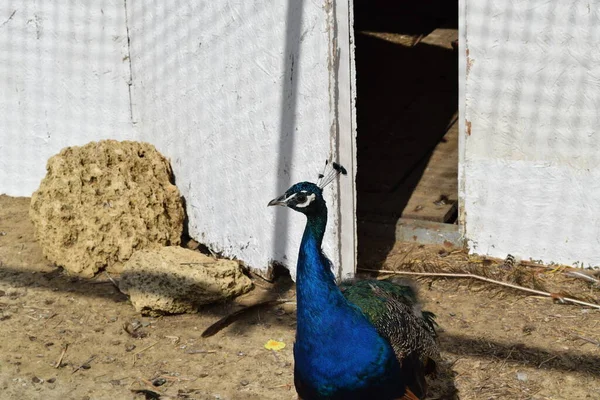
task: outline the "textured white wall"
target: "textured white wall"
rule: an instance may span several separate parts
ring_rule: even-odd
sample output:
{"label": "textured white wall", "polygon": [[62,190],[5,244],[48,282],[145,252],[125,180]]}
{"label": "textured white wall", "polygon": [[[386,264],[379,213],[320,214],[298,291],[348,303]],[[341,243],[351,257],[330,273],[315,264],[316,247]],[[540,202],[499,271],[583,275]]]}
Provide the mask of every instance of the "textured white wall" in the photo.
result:
{"label": "textured white wall", "polygon": [[462,108],[465,119],[463,123],[465,135],[462,139],[461,194],[464,204],[465,235],[472,252],[502,257],[509,253],[527,258],[540,259],[546,262],[600,264],[600,170],[597,165],[600,158],[600,19],[599,1],[549,1],[463,0],[461,8],[464,15],[461,46],[463,57]]}
{"label": "textured white wall", "polygon": [[[338,155],[336,107],[337,103],[338,53],[334,51],[334,9],[331,2],[256,0],[152,2],[129,0],[127,6],[131,41],[134,117],[141,140],[150,142],[171,159],[178,186],[186,198],[191,236],[228,256],[235,256],[252,267],[264,270],[273,260],[284,262],[295,275],[295,263],[305,219],[294,211],[266,207],[267,201],[281,194],[293,183],[304,180],[315,181],[327,157]],[[339,261],[340,221],[337,204],[332,199],[337,187],[333,185],[326,190],[331,219],[324,247],[337,266]],[[347,177],[348,192],[353,205],[353,177]],[[354,250],[352,246],[348,260],[353,261]],[[341,84],[350,89],[348,77]],[[352,160],[352,152],[346,152],[347,159]],[[343,134],[354,137],[352,130]],[[354,244],[352,235],[346,243]]]}
{"label": "textured white wall", "polygon": [[91,2],[81,0],[57,1],[29,0],[25,1],[5,0],[0,3],[0,193],[18,196],[30,196],[45,174],[46,160],[64,147],[106,138],[133,139],[134,133],[130,115],[128,82],[130,78],[124,5],[122,0],[103,0]]}

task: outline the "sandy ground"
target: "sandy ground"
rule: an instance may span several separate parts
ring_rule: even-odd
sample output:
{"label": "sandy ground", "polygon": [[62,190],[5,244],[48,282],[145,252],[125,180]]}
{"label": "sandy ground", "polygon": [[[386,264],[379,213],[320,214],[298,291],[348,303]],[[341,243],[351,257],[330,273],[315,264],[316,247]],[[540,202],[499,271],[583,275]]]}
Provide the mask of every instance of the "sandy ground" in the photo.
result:
{"label": "sandy ground", "polygon": [[[251,312],[211,338],[201,339],[202,330],[223,315],[264,298],[293,297],[293,284],[283,281],[273,286],[257,280],[257,289],[234,303],[207,308],[195,315],[144,318],[135,313],[127,298],[103,275],[94,280],[72,279],[46,261],[33,237],[33,229],[27,215],[29,198],[0,197],[0,399],[15,399],[294,399],[292,346],[295,326],[294,304]],[[445,368],[433,385],[432,398],[449,398],[454,386],[460,399],[600,399],[600,346],[593,341],[600,341],[600,311],[577,306],[556,304],[546,298],[524,296],[462,281],[439,280],[433,281],[421,280],[419,284],[425,308],[437,314]],[[270,339],[282,341],[288,346],[277,352],[265,349],[264,344]]]}

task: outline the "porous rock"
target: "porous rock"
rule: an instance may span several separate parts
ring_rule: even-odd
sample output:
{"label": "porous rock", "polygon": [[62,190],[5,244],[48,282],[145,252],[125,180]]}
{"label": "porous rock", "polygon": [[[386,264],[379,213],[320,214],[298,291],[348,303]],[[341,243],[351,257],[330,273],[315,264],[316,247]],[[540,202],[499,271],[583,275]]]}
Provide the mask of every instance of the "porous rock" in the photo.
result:
{"label": "porous rock", "polygon": [[135,252],[125,264],[119,287],[122,292],[129,295],[131,301],[137,311],[145,315],[155,316],[165,314],[194,313],[202,305],[216,302],[245,293],[253,287],[250,279],[242,273],[241,267],[237,261],[222,259],[215,259],[198,252],[178,247],[171,246],[155,250],[144,250]]}
{"label": "porous rock", "polygon": [[48,160],[47,173],[31,200],[30,216],[35,228],[35,236],[49,260],[65,268],[69,273],[89,278],[103,268],[113,272],[120,272],[123,264],[136,250],[157,248],[180,243],[183,227],[184,211],[180,193],[172,181],[172,172],[169,162],[151,144],[128,141],[105,140],[98,142],[93,142],[81,147],[68,147]]}

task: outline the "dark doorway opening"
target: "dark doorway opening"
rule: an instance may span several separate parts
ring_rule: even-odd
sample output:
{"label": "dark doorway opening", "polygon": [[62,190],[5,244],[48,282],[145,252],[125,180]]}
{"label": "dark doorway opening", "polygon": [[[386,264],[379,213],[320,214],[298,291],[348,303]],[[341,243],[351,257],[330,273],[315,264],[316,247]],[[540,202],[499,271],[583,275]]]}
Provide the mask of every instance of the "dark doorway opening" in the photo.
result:
{"label": "dark doorway opening", "polygon": [[[354,0],[357,92],[357,202],[359,265],[380,263],[396,240],[407,240],[406,227],[426,229],[432,227],[457,233],[458,183],[458,0],[428,0],[419,1],[365,0]],[[421,233],[408,236],[415,241],[426,240]]]}

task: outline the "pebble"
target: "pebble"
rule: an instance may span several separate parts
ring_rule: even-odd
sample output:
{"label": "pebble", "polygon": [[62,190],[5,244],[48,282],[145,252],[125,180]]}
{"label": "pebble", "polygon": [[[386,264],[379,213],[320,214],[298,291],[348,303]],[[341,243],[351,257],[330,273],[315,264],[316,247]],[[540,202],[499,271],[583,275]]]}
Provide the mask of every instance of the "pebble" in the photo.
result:
{"label": "pebble", "polygon": [[239,383],[243,386],[247,386],[249,383],[249,381],[245,380],[243,380]]}
{"label": "pebble", "polygon": [[136,345],[132,344],[128,345],[125,348],[126,351],[129,352],[133,351],[136,347]]}
{"label": "pebble", "polygon": [[153,380],[152,383],[153,386],[158,387],[163,385],[167,382],[166,379],[162,378],[157,378]]}
{"label": "pebble", "polygon": [[516,376],[519,381],[526,382],[528,379],[528,377],[526,373],[524,372],[517,372]]}
{"label": "pebble", "polygon": [[56,380],[57,379],[53,377],[53,378],[48,379],[47,382],[48,383],[54,383]]}

